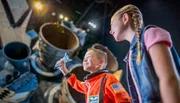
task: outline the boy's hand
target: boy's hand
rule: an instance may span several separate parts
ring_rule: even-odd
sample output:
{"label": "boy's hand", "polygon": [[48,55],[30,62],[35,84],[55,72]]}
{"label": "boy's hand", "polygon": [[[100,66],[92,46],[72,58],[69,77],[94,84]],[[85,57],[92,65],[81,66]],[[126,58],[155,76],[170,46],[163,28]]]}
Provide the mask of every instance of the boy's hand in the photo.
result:
{"label": "boy's hand", "polygon": [[66,64],[64,60],[62,59],[60,59],[57,63],[57,69],[58,67],[59,71],[60,69],[63,74],[64,75],[65,75],[69,72],[67,68],[66,69]]}

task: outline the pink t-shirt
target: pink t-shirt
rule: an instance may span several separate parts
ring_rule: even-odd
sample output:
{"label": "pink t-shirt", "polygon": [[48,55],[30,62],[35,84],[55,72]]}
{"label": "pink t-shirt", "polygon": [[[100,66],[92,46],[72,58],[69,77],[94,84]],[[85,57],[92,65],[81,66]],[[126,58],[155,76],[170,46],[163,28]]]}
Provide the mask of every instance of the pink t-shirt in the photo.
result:
{"label": "pink t-shirt", "polygon": [[157,27],[155,28],[150,28],[146,30],[144,36],[144,40],[147,51],[149,51],[150,47],[157,43],[162,42],[166,44],[170,47],[171,47],[172,43],[170,33],[165,30],[161,28]]}

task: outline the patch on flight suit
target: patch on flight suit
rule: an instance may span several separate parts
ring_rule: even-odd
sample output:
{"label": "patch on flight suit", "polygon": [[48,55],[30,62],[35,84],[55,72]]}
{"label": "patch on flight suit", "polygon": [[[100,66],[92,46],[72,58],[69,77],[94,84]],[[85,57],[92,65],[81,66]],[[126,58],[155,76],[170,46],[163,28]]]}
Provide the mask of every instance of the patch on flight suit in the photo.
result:
{"label": "patch on flight suit", "polygon": [[114,92],[117,93],[124,90],[124,89],[121,84],[117,83],[113,84],[111,86]]}
{"label": "patch on flight suit", "polygon": [[89,96],[89,100],[88,103],[99,103],[99,96]]}

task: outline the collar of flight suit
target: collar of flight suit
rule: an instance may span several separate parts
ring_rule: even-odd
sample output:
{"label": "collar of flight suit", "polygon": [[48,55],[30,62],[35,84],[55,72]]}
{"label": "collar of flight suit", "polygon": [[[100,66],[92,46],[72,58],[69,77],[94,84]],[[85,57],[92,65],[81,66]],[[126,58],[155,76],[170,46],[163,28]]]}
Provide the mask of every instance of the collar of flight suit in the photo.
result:
{"label": "collar of flight suit", "polygon": [[96,72],[86,75],[83,80],[85,81],[93,77],[103,73],[108,73],[110,72],[106,69],[101,69],[103,70],[100,70]]}

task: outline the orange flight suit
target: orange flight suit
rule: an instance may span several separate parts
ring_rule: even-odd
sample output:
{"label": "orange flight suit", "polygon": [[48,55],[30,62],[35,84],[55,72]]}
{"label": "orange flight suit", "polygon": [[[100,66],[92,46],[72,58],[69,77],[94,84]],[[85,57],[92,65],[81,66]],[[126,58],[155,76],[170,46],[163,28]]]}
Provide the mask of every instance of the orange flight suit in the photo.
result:
{"label": "orange flight suit", "polygon": [[[85,82],[82,82],[77,79],[75,75],[76,74],[69,74],[69,76],[66,76],[68,82],[72,87],[73,88],[78,91],[84,94],[85,94],[86,98],[86,103],[102,103],[102,100],[103,100],[103,103],[129,103],[131,102],[131,98],[130,97],[118,80],[114,77],[115,76],[109,73],[105,72],[100,71],[102,72],[97,73],[93,73],[88,77],[87,75]],[[105,78],[104,79],[102,93],[103,91],[103,98],[104,99],[100,100],[101,98],[99,97],[100,87],[101,81],[105,74],[106,74]]]}

